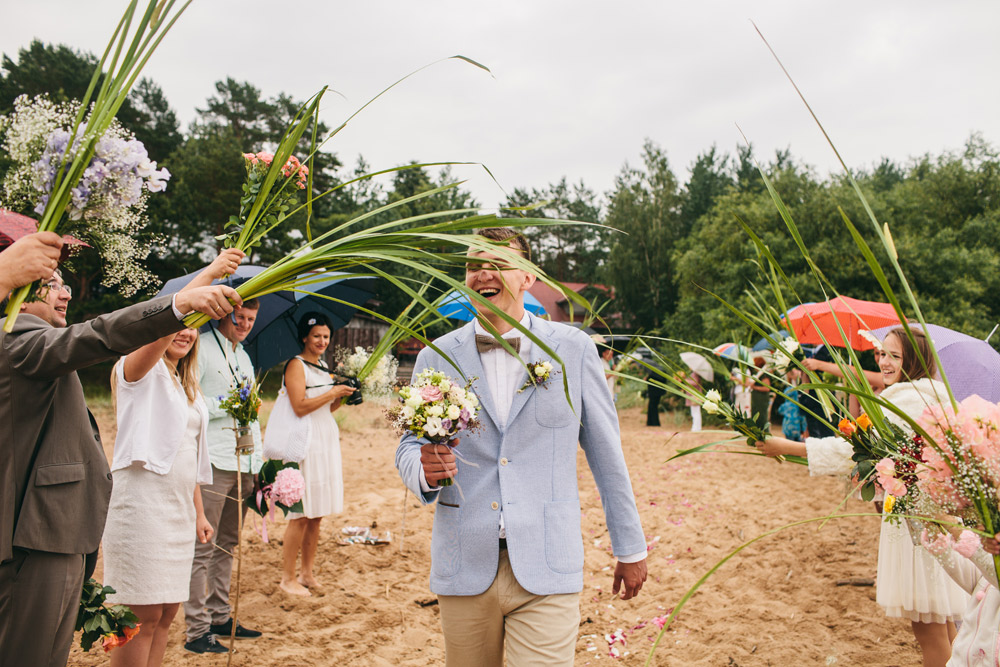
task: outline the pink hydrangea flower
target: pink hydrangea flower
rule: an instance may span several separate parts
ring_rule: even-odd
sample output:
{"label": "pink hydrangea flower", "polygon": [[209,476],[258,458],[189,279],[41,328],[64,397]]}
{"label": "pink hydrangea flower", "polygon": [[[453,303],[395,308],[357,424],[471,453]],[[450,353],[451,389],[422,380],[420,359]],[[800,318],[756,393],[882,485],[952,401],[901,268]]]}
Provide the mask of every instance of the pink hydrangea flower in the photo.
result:
{"label": "pink hydrangea flower", "polygon": [[285,506],[290,506],[302,500],[305,488],[305,484],[304,479],[300,471],[294,468],[285,468],[277,472],[275,479],[271,486],[271,491],[275,500]]}

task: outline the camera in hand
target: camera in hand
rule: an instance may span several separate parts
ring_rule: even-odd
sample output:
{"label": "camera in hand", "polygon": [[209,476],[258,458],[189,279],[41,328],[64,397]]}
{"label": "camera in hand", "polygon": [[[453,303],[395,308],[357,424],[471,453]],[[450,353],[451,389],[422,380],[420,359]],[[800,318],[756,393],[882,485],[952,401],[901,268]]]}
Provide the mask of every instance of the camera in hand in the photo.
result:
{"label": "camera in hand", "polygon": [[361,392],[361,383],[357,378],[349,377],[339,377],[334,381],[334,385],[345,385],[354,388],[354,392],[344,400],[344,404],[353,406],[363,403],[363,396]]}

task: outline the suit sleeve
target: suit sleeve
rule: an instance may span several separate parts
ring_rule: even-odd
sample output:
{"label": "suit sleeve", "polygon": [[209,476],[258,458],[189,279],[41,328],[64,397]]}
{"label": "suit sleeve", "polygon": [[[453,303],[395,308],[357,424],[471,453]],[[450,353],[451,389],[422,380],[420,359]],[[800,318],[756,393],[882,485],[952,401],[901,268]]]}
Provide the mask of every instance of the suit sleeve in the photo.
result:
{"label": "suit sleeve", "polygon": [[594,342],[588,340],[581,354],[581,418],[580,441],[598,488],[615,556],[632,556],[646,553],[646,542],[637,510],[629,475],[622,450],[617,414],[605,381],[602,365]]}
{"label": "suit sleeve", "polygon": [[[420,448],[424,444],[411,433],[407,432],[401,438],[396,452],[395,465],[403,482],[423,504],[431,504],[437,496],[440,489],[423,490],[426,483],[420,484],[423,477]],[[431,363],[431,356],[434,352],[429,348],[425,348],[418,354],[411,380],[411,384],[422,370],[433,367]]]}
{"label": "suit sleeve", "polygon": [[181,330],[185,325],[175,317],[171,306],[172,296],[164,296],[109,313],[85,322],[61,328],[45,327],[35,328],[23,319],[19,319],[12,333],[4,337],[11,365],[20,373],[28,377],[43,379],[54,379],[95,364],[122,356],[162,337]]}

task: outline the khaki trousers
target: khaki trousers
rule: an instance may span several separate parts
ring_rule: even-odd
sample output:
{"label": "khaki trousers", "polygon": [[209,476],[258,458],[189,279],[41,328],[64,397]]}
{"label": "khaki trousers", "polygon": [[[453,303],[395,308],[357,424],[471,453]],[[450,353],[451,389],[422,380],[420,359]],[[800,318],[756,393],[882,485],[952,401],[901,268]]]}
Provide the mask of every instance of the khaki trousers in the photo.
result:
{"label": "khaki trousers", "polygon": [[[194,641],[210,631],[210,625],[225,623],[230,617],[229,596],[233,561],[230,554],[234,552],[238,534],[238,511],[246,512],[246,505],[235,501],[237,494],[237,472],[222,470],[213,466],[213,484],[201,486],[205,515],[215,531],[214,541],[204,544],[196,542],[191,576],[189,601],[184,604],[187,642]],[[242,487],[244,498],[249,497],[253,489],[253,476],[243,472]]]}
{"label": "khaki trousers", "polygon": [[15,667],[64,667],[67,662],[82,591],[85,558],[79,554],[59,554],[21,549],[14,547],[12,560],[0,564],[0,665]]}
{"label": "khaki trousers", "polygon": [[488,590],[477,596],[439,596],[442,627],[445,640],[446,667],[503,667],[505,642],[508,667],[553,667],[573,665],[580,618],[578,593],[542,596],[529,593],[516,581],[510,565],[508,554],[505,549],[500,551],[497,576]]}

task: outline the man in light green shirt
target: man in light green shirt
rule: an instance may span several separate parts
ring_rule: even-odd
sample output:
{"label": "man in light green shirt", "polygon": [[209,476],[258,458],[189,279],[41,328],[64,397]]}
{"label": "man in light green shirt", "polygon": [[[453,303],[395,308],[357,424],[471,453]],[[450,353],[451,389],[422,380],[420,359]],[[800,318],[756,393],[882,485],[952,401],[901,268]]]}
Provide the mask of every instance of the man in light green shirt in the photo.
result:
{"label": "man in light green shirt", "polygon": [[[215,541],[206,544],[196,543],[192,568],[190,598],[184,605],[187,630],[186,650],[196,653],[223,653],[228,651],[215,636],[230,637],[232,621],[229,600],[232,569],[232,557],[238,537],[238,512],[246,513],[246,504],[236,503],[238,466],[242,474],[242,490],[244,499],[253,492],[253,476],[262,468],[260,423],[252,423],[254,450],[250,456],[242,455],[237,462],[234,420],[219,405],[234,384],[234,379],[255,376],[253,365],[241,343],[251,331],[260,305],[256,300],[249,300],[234,311],[231,317],[220,320],[218,327],[200,335],[198,352],[199,380],[209,411],[208,444],[213,473],[213,485],[201,487],[205,514],[215,530]],[[259,637],[261,633],[238,624],[235,637],[239,639]]]}

